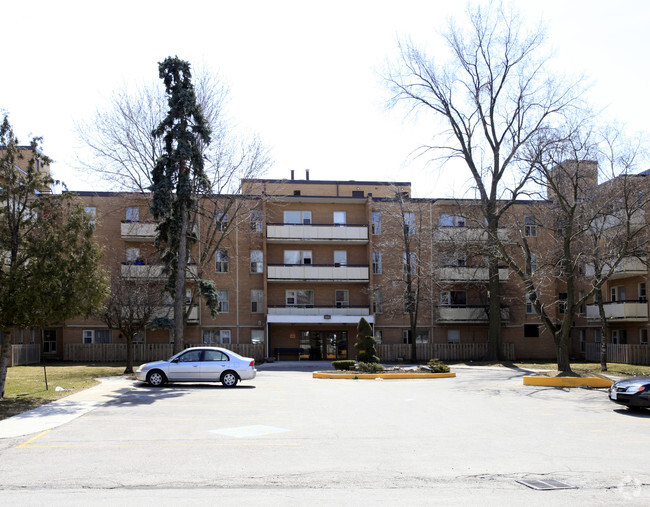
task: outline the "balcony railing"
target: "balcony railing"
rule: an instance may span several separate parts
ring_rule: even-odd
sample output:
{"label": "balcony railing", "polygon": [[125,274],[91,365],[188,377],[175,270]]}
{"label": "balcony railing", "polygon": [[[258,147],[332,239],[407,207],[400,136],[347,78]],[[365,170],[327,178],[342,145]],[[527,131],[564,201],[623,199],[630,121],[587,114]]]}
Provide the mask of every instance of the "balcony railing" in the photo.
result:
{"label": "balcony railing", "polygon": [[[438,268],[437,272],[438,280],[441,282],[489,282],[489,273],[487,267],[450,266]],[[506,267],[499,267],[499,282],[506,282],[509,277],[509,269]]]}
{"label": "balcony railing", "polygon": [[309,316],[332,315],[357,316],[366,316],[370,314],[368,306],[325,306],[303,305],[269,305],[268,310],[268,315],[305,315]]}
{"label": "balcony railing", "polygon": [[[648,321],[648,305],[647,300],[627,300],[623,301],[608,302],[604,303],[604,307],[605,315],[608,320],[635,322],[644,322]],[[587,320],[600,320],[599,310],[597,304],[591,304],[586,307]]]}
{"label": "balcony railing", "polygon": [[[481,228],[455,227],[443,227],[445,226],[436,228],[434,235],[435,240],[441,242],[474,243],[485,242],[488,238],[488,234],[486,230]],[[502,241],[507,241],[508,234],[506,228],[500,228],[497,232],[497,237]]]}
{"label": "balcony railing", "polygon": [[304,281],[341,282],[369,282],[369,265],[345,265],[341,266],[335,265],[268,265],[268,281]]}
{"label": "balcony railing", "polygon": [[[449,306],[441,305],[437,307],[438,314],[437,319],[437,323],[485,323],[489,322],[489,306],[485,305],[477,306]],[[501,319],[505,321],[509,320],[509,307],[501,307]]]}
{"label": "balcony railing", "polygon": [[[164,265],[158,264],[133,264],[125,263],[121,265],[121,276],[126,279],[162,279],[166,278],[164,271]],[[197,277],[197,265],[189,265],[187,268],[187,277]]]}
{"label": "balcony railing", "polygon": [[[616,267],[610,279],[611,280],[637,276],[642,276],[647,274],[648,270],[646,263],[646,257],[624,257]],[[586,276],[594,276],[595,273],[593,265],[590,264],[585,267]],[[611,264],[604,266],[603,272],[609,271]]]}
{"label": "balcony railing", "polygon": [[121,238],[127,241],[153,241],[155,237],[157,223],[153,222],[137,222],[125,221],[121,223]]}
{"label": "balcony railing", "polygon": [[350,224],[337,225],[333,224],[279,224],[271,223],[267,225],[267,241],[270,243],[297,243],[301,242],[316,243],[328,243],[339,242],[360,244],[364,244],[368,242],[368,225]]}

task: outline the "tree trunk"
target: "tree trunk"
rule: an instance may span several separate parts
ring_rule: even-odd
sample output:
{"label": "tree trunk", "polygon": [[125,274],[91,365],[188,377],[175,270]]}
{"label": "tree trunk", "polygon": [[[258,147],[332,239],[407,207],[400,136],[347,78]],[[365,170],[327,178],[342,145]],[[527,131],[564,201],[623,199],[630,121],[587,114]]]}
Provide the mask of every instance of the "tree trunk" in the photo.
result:
{"label": "tree trunk", "polygon": [[601,371],[607,371],[607,344],[608,328],[607,321],[605,313],[601,290],[597,290],[594,295],[595,301],[598,307],[601,324],[601,346],[600,353]]}
{"label": "tree trunk", "polygon": [[501,359],[501,326],[502,322],[501,315],[501,298],[499,280],[499,272],[498,259],[490,257],[488,268],[489,280],[489,316],[487,360],[494,361]]}
{"label": "tree trunk", "polygon": [[126,367],[124,373],[127,374],[133,374],[133,337],[125,335],[126,341]]}
{"label": "tree trunk", "polygon": [[561,373],[572,373],[569,357],[568,342],[568,336],[563,336],[564,334],[563,329],[557,332],[560,334],[556,339],[557,358],[558,366],[558,371]]}
{"label": "tree trunk", "polygon": [[8,335],[4,334],[2,338],[2,343],[0,351],[0,400],[4,398],[5,386],[7,372],[9,365],[10,360],[11,348],[10,340]]}
{"label": "tree trunk", "polygon": [[175,290],[174,305],[174,353],[180,353],[184,348],[184,332],[185,310],[185,295],[186,279],[187,257],[187,237],[188,221],[185,210],[185,206],[183,206],[180,215],[182,217],[177,260],[177,266]]}

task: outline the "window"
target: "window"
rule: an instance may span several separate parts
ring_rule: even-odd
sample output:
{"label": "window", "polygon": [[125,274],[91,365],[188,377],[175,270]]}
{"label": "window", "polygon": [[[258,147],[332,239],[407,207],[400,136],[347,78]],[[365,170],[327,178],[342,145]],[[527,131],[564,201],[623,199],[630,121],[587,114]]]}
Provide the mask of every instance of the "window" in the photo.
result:
{"label": "window", "polygon": [[312,263],[312,251],[288,250],[284,250],[284,265],[296,265],[300,264],[311,265]]}
{"label": "window", "polygon": [[221,232],[225,232],[228,228],[228,217],[226,212],[224,211],[218,211],[216,214],[216,226],[218,231]]}
{"label": "window", "polygon": [[145,342],[145,331],[141,331],[136,333],[133,337],[132,342],[135,344],[144,344]]}
{"label": "window", "polygon": [[307,225],[311,224],[311,211],[284,211],[284,225],[300,225],[302,224]]}
{"label": "window", "polygon": [[254,289],[251,292],[251,313],[264,313],[264,290]]}
{"label": "window", "polygon": [[414,213],[410,212],[404,212],[403,216],[403,220],[404,232],[409,235],[413,235],[415,232],[415,217]]}
{"label": "window", "polygon": [[539,337],[539,326],[536,324],[524,324],[524,337],[530,337],[534,338]]}
{"label": "window", "polygon": [[649,344],[648,343],[648,330],[646,329],[641,329],[640,332],[640,344],[645,345]]}
{"label": "window", "polygon": [[526,261],[526,273],[530,275],[534,274],[537,270],[537,255],[531,253],[530,258],[531,259]]}
{"label": "window", "polygon": [[460,343],[460,330],[448,330],[447,333],[447,339],[448,343]]}
{"label": "window", "polygon": [[373,251],[372,256],[372,270],[373,274],[382,274],[382,253],[377,251]]}
{"label": "window", "polygon": [[103,343],[112,343],[112,331],[107,329],[105,330],[83,330],[82,335],[84,344]]}
{"label": "window", "polygon": [[410,344],[411,342],[411,338],[412,334],[410,329],[403,329],[402,332],[402,339],[404,344]]}
{"label": "window", "polygon": [[138,248],[127,248],[126,251],[126,262],[129,264],[137,264],[139,259],[140,259],[140,249]]}
{"label": "window", "polygon": [[18,332],[18,344],[23,344],[24,342],[24,330],[22,329],[21,328]]}
{"label": "window", "polygon": [[457,215],[447,214],[441,214],[439,217],[439,226],[444,227],[466,227],[466,221],[465,217]]}
{"label": "window", "polygon": [[337,266],[345,266],[347,263],[347,252],[345,251],[334,251],[334,265]]}
{"label": "window", "polygon": [[532,314],[536,313],[534,307],[534,306],[530,298],[530,294],[526,294],[526,314]]}
{"label": "window", "polygon": [[612,343],[615,344],[627,344],[627,330],[623,329],[619,330],[613,330],[612,333]]}
{"label": "window", "polygon": [[345,308],[349,307],[349,292],[346,290],[335,290],[335,302],[336,308]]}
{"label": "window", "polygon": [[215,254],[216,262],[216,273],[227,273],[229,269],[229,259],[228,250],[222,249],[218,249]]}
{"label": "window", "polygon": [[217,311],[220,313],[229,313],[229,291],[226,289],[218,289],[217,292],[217,298],[218,302]]}
{"label": "window", "polygon": [[639,301],[642,302],[647,302],[647,290],[645,281],[638,284],[638,291]]}
{"label": "window", "polygon": [[416,274],[416,256],[415,252],[410,252],[408,259],[408,264],[407,261],[407,252],[403,252],[403,256],[404,274],[407,274],[410,267],[410,274]]}
{"label": "window", "polygon": [[251,269],[251,273],[263,273],[263,250],[251,250],[250,253]]}
{"label": "window", "polygon": [[231,330],[203,330],[203,335],[202,339],[204,344],[231,344]]}
{"label": "window", "polygon": [[[56,353],[56,330],[43,330],[43,353]],[[109,335],[109,341],[103,342],[96,342],[99,343],[110,343],[110,331],[106,331]]]}
{"label": "window", "polygon": [[537,228],[536,219],[534,215],[524,215],[524,235],[527,237],[537,237]]}
{"label": "window", "polygon": [[202,357],[202,361],[229,361],[228,356],[224,353],[220,351],[216,350],[205,350]]}
{"label": "window", "polygon": [[380,345],[383,341],[383,330],[375,330],[374,333],[375,342]]}
{"label": "window", "polygon": [[594,339],[595,343],[600,343],[601,341],[601,330],[599,329],[595,329],[594,332]]}
{"label": "window", "polygon": [[287,306],[313,307],[314,301],[314,290],[287,290],[285,294]]}
{"label": "window", "polygon": [[352,197],[359,197],[363,198],[364,196],[364,191],[360,190],[353,190],[352,193]]}
{"label": "window", "polygon": [[611,287],[611,293],[610,291],[611,298],[611,302],[621,301],[625,301],[626,299],[626,295],[625,286],[614,286],[616,287]]}
{"label": "window", "polygon": [[346,212],[342,211],[337,211],[333,212],[333,222],[335,226],[345,226],[346,222]]}
{"label": "window", "polygon": [[558,296],[558,311],[560,315],[562,315],[566,313],[567,305],[567,300],[568,294],[566,293],[559,293]]}
{"label": "window", "polygon": [[188,306],[192,305],[193,298],[192,289],[186,289],[185,301],[185,305]]}
{"label": "window", "polygon": [[586,348],[586,330],[582,329],[579,331],[580,351],[582,353],[584,353]]}
{"label": "window", "polygon": [[466,306],[467,302],[467,295],[466,291],[441,291],[440,300],[440,304],[444,306]]}
{"label": "window", "polygon": [[250,213],[250,225],[251,231],[258,233],[263,233],[263,225],[262,220],[263,216],[262,211],[258,210],[252,210]]}
{"label": "window", "polygon": [[265,334],[263,329],[254,329],[252,330],[251,331],[251,343],[254,344],[264,344]]}
{"label": "window", "polygon": [[126,210],[126,221],[129,222],[139,222],[139,208],[133,207],[127,207]]}
{"label": "window", "polygon": [[381,290],[377,289],[373,291],[373,312],[377,314],[379,314],[383,313],[383,295]]}
{"label": "window", "polygon": [[35,329],[30,329],[30,344],[34,344],[35,343],[35,339],[36,333]]}
{"label": "window", "polygon": [[[584,315],[586,312],[586,307],[584,301],[580,304],[580,305],[578,309],[578,313]],[[580,301],[581,300],[583,299],[585,295],[585,291],[579,291],[578,296]]]}
{"label": "window", "polygon": [[97,212],[96,207],[85,207],[85,213],[89,216],[89,220],[91,225],[94,226],[96,225],[96,214]]}
{"label": "window", "polygon": [[380,235],[381,233],[381,213],[379,212],[372,212],[372,234],[375,235]]}

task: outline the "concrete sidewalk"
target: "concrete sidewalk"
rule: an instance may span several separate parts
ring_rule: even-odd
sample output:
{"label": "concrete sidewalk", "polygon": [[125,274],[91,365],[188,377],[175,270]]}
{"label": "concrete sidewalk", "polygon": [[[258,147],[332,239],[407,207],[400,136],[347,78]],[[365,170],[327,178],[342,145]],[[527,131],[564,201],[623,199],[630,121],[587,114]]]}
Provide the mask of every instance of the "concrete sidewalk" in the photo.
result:
{"label": "concrete sidewalk", "polygon": [[66,423],[90,411],[111,401],[134,388],[135,380],[124,377],[105,377],[100,379],[100,384],[91,388],[78,392],[28,411],[0,421],[0,438],[9,438],[27,435],[48,430]]}

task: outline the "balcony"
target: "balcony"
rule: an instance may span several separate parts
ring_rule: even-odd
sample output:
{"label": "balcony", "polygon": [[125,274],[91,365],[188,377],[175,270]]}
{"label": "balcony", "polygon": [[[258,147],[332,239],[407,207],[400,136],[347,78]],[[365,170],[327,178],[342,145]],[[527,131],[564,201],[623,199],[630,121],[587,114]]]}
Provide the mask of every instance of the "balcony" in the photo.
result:
{"label": "balcony", "polygon": [[[486,305],[476,306],[446,306],[442,305],[437,307],[437,323],[467,323],[471,324],[476,323],[484,324],[489,322],[488,311],[490,307]],[[509,307],[501,307],[501,317],[503,321],[509,321]]]}
{"label": "balcony", "polygon": [[363,306],[335,307],[329,306],[295,305],[273,306],[268,306],[267,323],[318,324],[357,324],[362,316],[370,323],[374,323],[374,316],[370,314],[370,310],[368,306]]}
{"label": "balcony", "polygon": [[[438,281],[443,282],[483,282],[487,283],[489,280],[488,267],[451,266],[438,268],[437,273]],[[499,282],[507,282],[509,277],[509,269],[506,267],[499,267]]]}
{"label": "balcony", "polygon": [[[165,305],[156,308],[155,317],[160,318],[166,317],[173,318],[173,305]],[[187,323],[199,323],[199,309],[198,305],[193,305],[190,310],[189,314],[187,318]]]}
{"label": "balcony", "polygon": [[[627,322],[648,322],[648,305],[647,301],[629,301],[617,301],[604,303],[604,307],[605,315],[608,321]],[[598,306],[594,304],[589,304],[586,309],[587,320],[595,321],[600,320]]]}
{"label": "balcony", "polygon": [[126,241],[152,241],[155,239],[157,222],[135,222],[127,221],[121,223],[121,238]]}
{"label": "balcony", "polygon": [[[487,241],[488,237],[486,230],[481,228],[455,227],[438,227],[434,233],[434,239],[439,242],[464,243],[478,243]],[[502,241],[507,241],[508,236],[506,228],[500,228],[497,232],[498,239]]]}
{"label": "balcony", "polygon": [[[164,273],[164,265],[154,264],[121,264],[121,276],[126,279],[164,279],[167,277]],[[189,265],[187,268],[187,277],[197,277],[197,265]]]}
{"label": "balcony", "polygon": [[346,265],[342,266],[334,265],[304,265],[268,265],[268,282],[279,282],[290,281],[299,282],[303,281],[361,283],[369,281],[369,265]]}
{"label": "balcony", "polygon": [[[611,280],[640,276],[646,276],[648,271],[646,263],[646,257],[624,257],[615,269],[610,279]],[[594,265],[586,265],[585,270],[586,276],[590,277],[594,276]],[[604,271],[608,271],[611,265],[605,265],[603,272]]]}
{"label": "balcony", "polygon": [[358,244],[364,244],[368,243],[368,227],[365,225],[344,225],[322,224],[291,225],[287,224],[267,224],[267,242],[272,243],[301,243],[322,244],[335,243]]}

